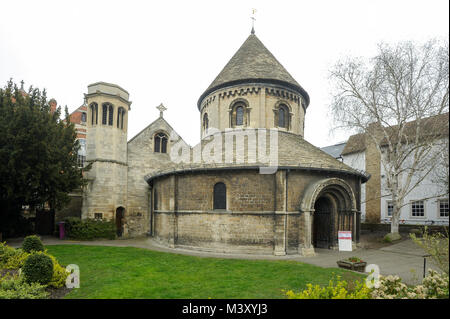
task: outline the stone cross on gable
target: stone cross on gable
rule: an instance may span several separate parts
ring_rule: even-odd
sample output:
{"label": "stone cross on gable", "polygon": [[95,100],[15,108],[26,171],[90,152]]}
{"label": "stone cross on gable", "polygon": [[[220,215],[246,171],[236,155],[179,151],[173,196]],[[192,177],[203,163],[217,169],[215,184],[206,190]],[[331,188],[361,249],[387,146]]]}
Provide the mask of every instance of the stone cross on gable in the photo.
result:
{"label": "stone cross on gable", "polygon": [[160,105],[156,107],[160,112],[160,116],[162,119],[163,115],[163,112],[167,110],[167,108],[161,103]]}

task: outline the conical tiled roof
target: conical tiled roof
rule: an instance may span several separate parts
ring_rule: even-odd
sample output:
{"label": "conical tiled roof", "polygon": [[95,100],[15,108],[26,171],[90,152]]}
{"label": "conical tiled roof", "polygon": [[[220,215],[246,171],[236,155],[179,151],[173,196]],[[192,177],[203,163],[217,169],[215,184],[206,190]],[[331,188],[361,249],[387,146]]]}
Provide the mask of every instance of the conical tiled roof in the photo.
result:
{"label": "conical tiled roof", "polygon": [[248,82],[257,83],[266,83],[279,84],[287,87],[297,92],[303,96],[308,106],[309,102],[309,97],[307,93],[288,72],[281,64],[255,35],[251,34],[238,50],[211,84],[199,99],[198,104],[200,109],[200,104],[204,97],[213,91],[231,85]]}

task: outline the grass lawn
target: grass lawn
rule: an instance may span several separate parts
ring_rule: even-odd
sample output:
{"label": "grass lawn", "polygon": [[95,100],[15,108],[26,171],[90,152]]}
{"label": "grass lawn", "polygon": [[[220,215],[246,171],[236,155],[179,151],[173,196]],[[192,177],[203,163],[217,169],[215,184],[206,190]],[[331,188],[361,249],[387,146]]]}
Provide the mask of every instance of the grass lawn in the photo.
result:
{"label": "grass lawn", "polygon": [[80,268],[80,288],[71,291],[65,298],[187,298],[191,299],[204,298],[284,298],[283,289],[297,291],[306,287],[307,283],[327,285],[333,274],[340,275],[347,281],[361,280],[364,276],[337,268],[324,268],[293,261],[238,260],[234,259],[204,258],[152,251],[138,248],[72,245],[46,246],[49,253],[55,256],[62,265],[77,264]]}

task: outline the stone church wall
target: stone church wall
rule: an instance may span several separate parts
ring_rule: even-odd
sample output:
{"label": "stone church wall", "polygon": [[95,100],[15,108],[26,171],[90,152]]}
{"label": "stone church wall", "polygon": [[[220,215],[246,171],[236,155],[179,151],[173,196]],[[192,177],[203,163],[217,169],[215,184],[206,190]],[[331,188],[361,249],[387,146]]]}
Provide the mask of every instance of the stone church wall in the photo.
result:
{"label": "stone church wall", "polygon": [[[257,170],[236,170],[231,169],[203,172],[194,172],[157,178],[153,180],[153,187],[156,192],[158,205],[154,215],[154,237],[162,243],[170,246],[218,252],[226,252],[292,254],[301,253],[300,248],[305,247],[307,241],[306,230],[312,226],[305,224],[305,213],[300,210],[300,205],[305,195],[305,191],[310,185],[322,180],[335,177],[345,180],[357,195],[357,178],[331,172],[280,170],[275,174],[259,174]],[[225,182],[227,189],[227,210],[213,210],[213,189],[216,182]]]}
{"label": "stone church wall", "polygon": [[273,219],[271,215],[257,214],[244,214],[221,212],[210,212],[208,213],[184,213],[178,214],[177,240],[176,244],[179,246],[188,246],[200,247],[207,250],[210,248],[216,251],[221,251],[228,252],[232,251],[272,252],[273,248]]}
{"label": "stone church wall", "polygon": [[227,209],[234,211],[274,211],[274,201],[273,197],[274,187],[274,180],[272,175],[262,175],[256,171],[247,171],[241,170],[237,175],[235,171],[217,171],[213,173],[199,173],[182,175],[178,177],[178,192],[183,195],[178,197],[178,210],[203,210],[205,211],[213,209],[213,189],[215,184],[219,182],[225,183],[227,190]]}
{"label": "stone church wall", "polygon": [[[171,163],[170,156],[170,145],[177,142],[169,140],[167,153],[162,153],[154,152],[154,134],[162,132],[171,137],[172,129],[163,118],[159,118],[137,135],[133,139],[129,141],[127,150],[128,156],[128,181],[127,210],[126,214],[128,231],[130,236],[137,236],[147,234],[150,230],[150,208],[149,206],[151,193],[148,185],[144,179],[145,175],[159,170]],[[163,205],[168,205],[163,199]]]}
{"label": "stone church wall", "polygon": [[89,172],[95,178],[90,185],[88,185],[84,195],[83,218],[94,218],[96,213],[102,213],[104,219],[110,220],[115,218],[115,211],[117,207],[126,205],[127,169],[125,165],[109,162],[95,162]]}

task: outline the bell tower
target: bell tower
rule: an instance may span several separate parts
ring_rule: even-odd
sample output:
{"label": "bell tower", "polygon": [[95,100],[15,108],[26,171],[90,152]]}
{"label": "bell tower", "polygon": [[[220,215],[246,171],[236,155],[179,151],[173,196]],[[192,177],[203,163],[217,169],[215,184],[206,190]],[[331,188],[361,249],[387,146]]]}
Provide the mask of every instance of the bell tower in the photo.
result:
{"label": "bell tower", "polygon": [[87,146],[86,163],[92,163],[92,168],[86,172],[86,177],[89,181],[83,195],[82,218],[101,218],[105,220],[115,220],[118,227],[118,235],[121,229],[123,234],[124,219],[126,221],[127,195],[127,141],[128,113],[130,109],[129,93],[118,85],[102,82],[98,82],[88,85],[88,92],[85,96],[87,108],[87,135],[86,142]]}

